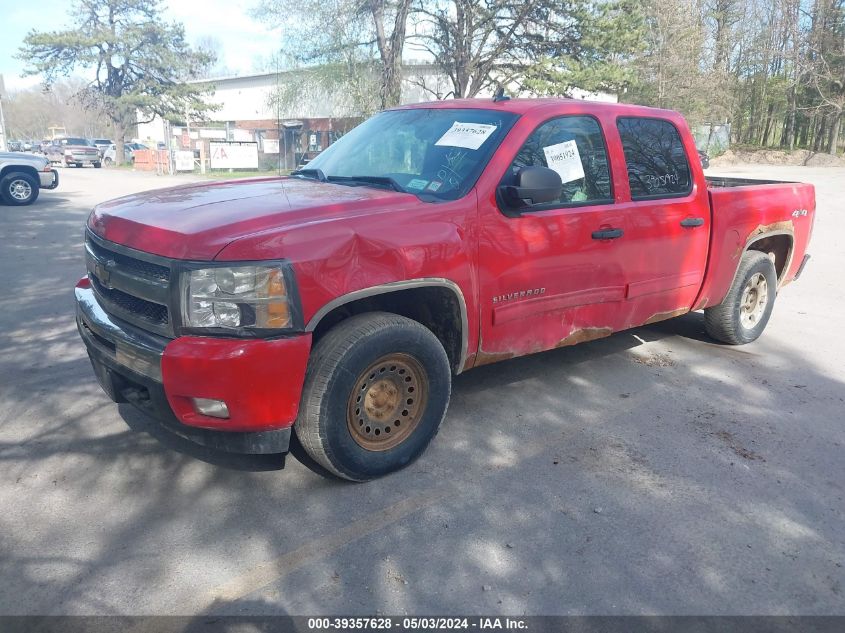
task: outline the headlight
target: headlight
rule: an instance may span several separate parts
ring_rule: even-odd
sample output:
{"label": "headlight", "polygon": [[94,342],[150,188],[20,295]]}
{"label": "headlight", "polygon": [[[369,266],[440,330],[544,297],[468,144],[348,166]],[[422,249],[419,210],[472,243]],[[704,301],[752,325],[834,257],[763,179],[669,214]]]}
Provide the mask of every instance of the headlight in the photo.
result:
{"label": "headlight", "polygon": [[290,327],[292,323],[290,303],[283,270],[279,265],[251,265],[247,266],[217,267],[186,271],[183,277],[182,311],[183,325],[190,328],[263,329],[277,329]]}

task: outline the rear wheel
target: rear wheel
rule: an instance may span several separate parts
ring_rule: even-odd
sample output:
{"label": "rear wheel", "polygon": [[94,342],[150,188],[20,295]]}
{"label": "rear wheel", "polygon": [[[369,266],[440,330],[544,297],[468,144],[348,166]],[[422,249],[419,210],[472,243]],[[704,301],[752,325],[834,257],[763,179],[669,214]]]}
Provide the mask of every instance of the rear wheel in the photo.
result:
{"label": "rear wheel", "polygon": [[420,456],[438,431],[449,401],[451,385],[451,372],[447,356],[439,340],[425,326],[401,316],[387,313],[368,313],[348,318],[333,329],[315,346],[307,374],[300,411],[295,430],[302,446],[315,461],[338,477],[355,481],[363,481],[382,476],[407,466]]}
{"label": "rear wheel", "polygon": [[39,183],[34,177],[28,174],[20,172],[12,172],[3,177],[0,181],[0,196],[6,204],[17,206],[24,206],[32,203],[38,198],[39,190]]}
{"label": "rear wheel", "polygon": [[758,251],[748,251],[743,255],[735,280],[724,300],[720,305],[705,309],[705,328],[709,335],[718,340],[733,345],[745,344],[756,340],[763,332],[771,315],[777,291],[777,278],[773,262],[766,254]]}

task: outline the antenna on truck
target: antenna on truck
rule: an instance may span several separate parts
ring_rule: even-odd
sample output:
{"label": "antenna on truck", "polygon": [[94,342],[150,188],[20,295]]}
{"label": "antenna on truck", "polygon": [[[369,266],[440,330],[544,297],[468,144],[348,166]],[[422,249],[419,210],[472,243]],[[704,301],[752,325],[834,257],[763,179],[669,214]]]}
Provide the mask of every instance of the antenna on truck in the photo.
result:
{"label": "antenna on truck", "polygon": [[510,99],[510,97],[504,94],[504,86],[499,85],[496,90],[493,97],[493,102],[497,102],[506,101]]}

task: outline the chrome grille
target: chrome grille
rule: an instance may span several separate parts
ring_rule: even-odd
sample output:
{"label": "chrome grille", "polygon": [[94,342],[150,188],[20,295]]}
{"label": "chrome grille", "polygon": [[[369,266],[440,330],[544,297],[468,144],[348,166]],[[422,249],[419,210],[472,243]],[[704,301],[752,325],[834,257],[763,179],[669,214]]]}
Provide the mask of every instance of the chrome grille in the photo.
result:
{"label": "chrome grille", "polygon": [[97,258],[103,260],[112,259],[123,267],[127,271],[141,277],[145,277],[167,283],[170,278],[170,269],[166,266],[161,265],[127,256],[116,252],[107,250],[89,239],[88,246]]}
{"label": "chrome grille", "polygon": [[118,289],[110,289],[103,286],[95,276],[91,282],[98,295],[105,299],[106,307],[110,304],[117,307],[120,311],[128,312],[156,326],[168,326],[169,318],[167,307],[128,294]]}
{"label": "chrome grille", "polygon": [[86,264],[94,293],[103,310],[109,314],[146,330],[166,336],[175,336],[170,310],[171,282],[171,270],[168,259],[131,249],[103,240],[89,232],[86,236]]}

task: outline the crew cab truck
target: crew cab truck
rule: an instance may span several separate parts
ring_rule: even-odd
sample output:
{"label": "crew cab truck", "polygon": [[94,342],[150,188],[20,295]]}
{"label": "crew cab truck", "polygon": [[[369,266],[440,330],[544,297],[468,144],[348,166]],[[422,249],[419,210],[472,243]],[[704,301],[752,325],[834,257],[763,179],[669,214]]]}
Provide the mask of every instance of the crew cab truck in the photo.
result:
{"label": "crew cab truck", "polygon": [[49,162],[68,167],[74,166],[80,168],[87,164],[89,164],[98,169],[102,166],[100,150],[87,139],[83,138],[67,137],[56,139],[44,149]]}
{"label": "crew cab truck", "polygon": [[721,342],[740,345],[755,340],[767,325],[778,291],[802,273],[815,215],[812,185],[717,178],[706,182],[689,128],[676,112],[634,106],[563,100],[491,100],[439,101],[385,111],[355,128],[292,176],[191,185],[129,196],[97,206],[88,218],[85,249],[88,273],[76,287],[78,327],[102,387],[114,400],[134,403],[183,436],[225,450],[258,453],[286,452],[292,430],[310,456],[335,476],[362,482],[407,466],[425,450],[445,416],[453,374],[498,361],[608,336],[612,333],[703,309],[707,331]]}

